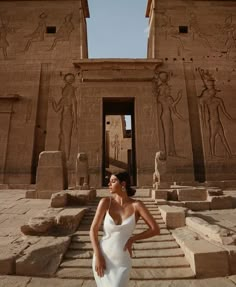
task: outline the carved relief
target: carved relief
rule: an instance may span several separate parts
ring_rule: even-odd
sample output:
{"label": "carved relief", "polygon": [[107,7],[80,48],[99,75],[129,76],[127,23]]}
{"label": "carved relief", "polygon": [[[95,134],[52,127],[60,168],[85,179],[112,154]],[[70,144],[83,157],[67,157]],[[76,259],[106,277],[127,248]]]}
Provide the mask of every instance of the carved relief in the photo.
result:
{"label": "carved relief", "polygon": [[46,21],[47,15],[45,13],[41,13],[39,16],[38,26],[36,28],[30,35],[24,36],[27,38],[29,38],[24,49],[24,52],[28,51],[30,47],[33,42],[40,42],[44,41],[44,38],[46,30]]}
{"label": "carved relief", "polygon": [[163,72],[156,73],[154,80],[154,95],[156,99],[157,105],[159,109],[160,120],[162,132],[163,133],[164,149],[166,155],[171,156],[177,156],[176,152],[174,136],[174,121],[173,117],[176,116],[179,120],[185,121],[183,117],[179,114],[177,110],[177,106],[180,101],[182,97],[182,92],[183,91],[179,90],[175,99],[171,95],[171,88],[169,84],[169,74],[163,71]]}
{"label": "carved relief", "polygon": [[74,29],[74,24],[73,26],[72,20],[73,14],[69,14],[65,16],[64,21],[60,27],[57,33],[53,43],[50,49],[48,50],[53,50],[59,41],[60,42],[68,42],[71,34]]}
{"label": "carved relief", "polygon": [[0,34],[0,47],[2,51],[4,59],[7,59],[8,57],[7,53],[7,49],[9,45],[9,43],[7,39],[7,35],[10,33],[15,33],[15,29],[11,27],[9,27],[9,20],[7,19],[3,19],[2,15],[0,15]]}
{"label": "carved relief", "polygon": [[78,128],[77,110],[76,87],[72,86],[75,81],[75,76],[71,73],[69,73],[64,76],[65,85],[62,89],[62,96],[58,102],[52,97],[50,98],[53,108],[56,113],[60,112],[60,122],[59,145],[59,150],[64,151],[66,155],[68,161],[70,156],[71,142],[72,131],[74,127],[76,133]]}
{"label": "carved relief", "polygon": [[224,147],[226,151],[228,156],[231,157],[232,153],[226,137],[223,125],[221,119],[221,112],[229,120],[234,120],[231,116],[227,111],[224,104],[224,101],[216,94],[220,92],[215,86],[215,80],[208,70],[201,69],[199,68],[198,70],[204,85],[204,88],[199,97],[199,103],[202,122],[203,128],[207,129],[208,133],[209,141],[209,156],[211,157],[216,156],[216,140],[218,136],[221,140],[221,142]]}
{"label": "carved relief", "polygon": [[190,13],[189,18],[189,25],[190,31],[192,34],[192,39],[195,40],[200,40],[201,43],[206,47],[212,49],[211,44],[210,44],[206,34],[204,33],[200,27],[197,17],[195,13]]}
{"label": "carved relief", "polygon": [[115,140],[111,141],[111,146],[114,152],[114,159],[117,160],[118,160],[119,156],[120,148],[120,143],[118,134],[115,134],[114,139]]}
{"label": "carved relief", "polygon": [[226,35],[226,38],[224,44],[226,50],[226,54],[227,60],[230,56],[230,52],[231,54],[232,50],[236,48],[236,28],[234,24],[233,23],[233,19],[232,15],[226,16],[224,26],[222,27],[222,31],[223,35]]}

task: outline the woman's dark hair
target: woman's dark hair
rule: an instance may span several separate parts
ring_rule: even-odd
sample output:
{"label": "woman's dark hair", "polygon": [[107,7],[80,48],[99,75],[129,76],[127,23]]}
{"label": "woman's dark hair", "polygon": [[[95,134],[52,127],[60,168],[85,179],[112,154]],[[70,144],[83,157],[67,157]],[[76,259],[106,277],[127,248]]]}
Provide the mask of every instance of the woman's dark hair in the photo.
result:
{"label": "woman's dark hair", "polygon": [[133,196],[136,192],[136,190],[130,187],[130,175],[126,172],[121,172],[113,174],[115,175],[121,183],[122,181],[126,182],[126,187],[127,195],[129,196]]}

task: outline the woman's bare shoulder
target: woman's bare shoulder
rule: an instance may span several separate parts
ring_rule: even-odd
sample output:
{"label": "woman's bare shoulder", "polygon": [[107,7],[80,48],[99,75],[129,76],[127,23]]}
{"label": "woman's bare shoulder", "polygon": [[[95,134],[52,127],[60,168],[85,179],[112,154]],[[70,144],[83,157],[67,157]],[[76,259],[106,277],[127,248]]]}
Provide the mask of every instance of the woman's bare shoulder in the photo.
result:
{"label": "woman's bare shoulder", "polygon": [[133,203],[136,208],[137,209],[141,208],[145,208],[145,204],[140,200],[133,200]]}
{"label": "woman's bare shoulder", "polygon": [[110,197],[106,197],[102,198],[99,202],[99,206],[103,206],[101,207],[108,206],[110,203]]}

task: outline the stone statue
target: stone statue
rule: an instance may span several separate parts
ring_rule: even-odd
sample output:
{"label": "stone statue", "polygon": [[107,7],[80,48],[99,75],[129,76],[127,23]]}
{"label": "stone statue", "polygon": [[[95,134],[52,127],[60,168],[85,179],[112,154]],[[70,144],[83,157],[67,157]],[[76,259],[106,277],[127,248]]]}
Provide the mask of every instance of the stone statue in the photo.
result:
{"label": "stone statue", "polygon": [[157,151],[155,155],[155,170],[153,174],[153,188],[157,190],[160,185],[161,181],[161,176],[166,170],[166,153],[163,151]]}
{"label": "stone statue", "polygon": [[88,158],[86,153],[78,153],[76,161],[76,187],[80,189],[88,189],[89,180],[88,169]]}

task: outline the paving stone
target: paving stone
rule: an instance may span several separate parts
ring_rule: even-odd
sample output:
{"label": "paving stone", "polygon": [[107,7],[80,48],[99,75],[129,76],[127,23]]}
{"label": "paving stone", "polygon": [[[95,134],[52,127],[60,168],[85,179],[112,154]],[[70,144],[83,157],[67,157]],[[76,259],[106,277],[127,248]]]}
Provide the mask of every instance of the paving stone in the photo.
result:
{"label": "paving stone", "polygon": [[30,282],[31,278],[27,277],[15,276],[0,276],[0,287],[28,287],[28,283]]}
{"label": "paving stone", "polygon": [[32,279],[27,287],[65,287],[76,287],[83,286],[84,280],[77,280],[79,279],[73,280],[74,279],[67,280],[55,278],[32,278]]}

